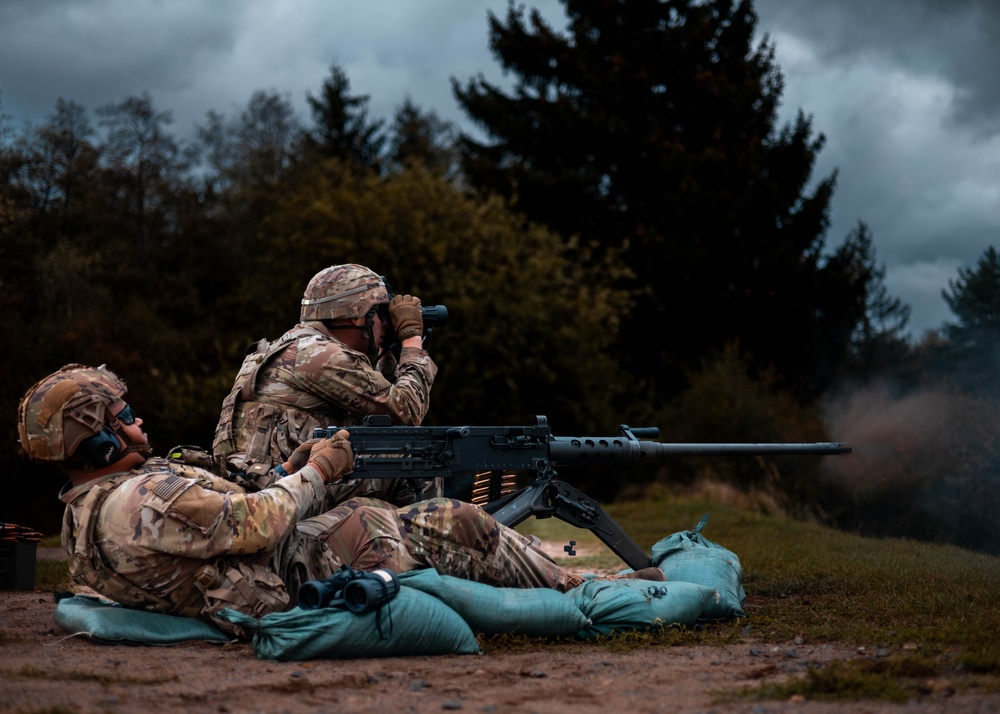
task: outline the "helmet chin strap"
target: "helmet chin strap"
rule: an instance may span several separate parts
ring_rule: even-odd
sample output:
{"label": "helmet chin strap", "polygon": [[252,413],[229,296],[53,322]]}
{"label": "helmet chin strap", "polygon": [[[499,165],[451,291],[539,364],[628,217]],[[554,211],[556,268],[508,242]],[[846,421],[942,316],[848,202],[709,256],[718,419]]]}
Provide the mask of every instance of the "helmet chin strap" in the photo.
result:
{"label": "helmet chin strap", "polygon": [[366,320],[364,324],[360,325],[353,324],[339,325],[332,325],[325,321],[323,322],[324,326],[327,330],[345,330],[352,329],[359,330],[363,337],[367,338],[368,344],[366,354],[373,357],[377,352],[377,346],[375,342],[373,331],[374,319],[374,312],[369,312],[366,316]]}
{"label": "helmet chin strap", "polygon": [[364,325],[358,326],[358,329],[361,330],[362,335],[366,337],[368,341],[368,346],[366,354],[371,356],[377,354],[377,346],[375,343],[373,331],[373,326],[374,322],[372,313],[369,313],[366,317],[366,321]]}

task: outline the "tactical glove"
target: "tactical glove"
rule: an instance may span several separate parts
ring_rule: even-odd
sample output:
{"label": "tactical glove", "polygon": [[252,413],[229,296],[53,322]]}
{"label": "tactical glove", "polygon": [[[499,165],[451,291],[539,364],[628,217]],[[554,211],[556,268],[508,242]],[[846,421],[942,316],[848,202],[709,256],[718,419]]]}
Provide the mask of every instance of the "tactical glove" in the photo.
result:
{"label": "tactical glove", "polygon": [[318,470],[322,476],[325,484],[338,481],[345,475],[353,471],[353,452],[348,437],[350,433],[346,430],[340,430],[332,438],[320,440],[312,446],[308,463]]}
{"label": "tactical glove", "polygon": [[397,336],[401,341],[414,336],[421,336],[423,332],[423,319],[420,299],[409,295],[396,295],[389,303],[388,309],[392,324]]}
{"label": "tactical glove", "polygon": [[288,473],[294,473],[301,469],[308,462],[313,446],[318,443],[319,439],[311,439],[298,446],[285,462],[289,465],[285,468]]}

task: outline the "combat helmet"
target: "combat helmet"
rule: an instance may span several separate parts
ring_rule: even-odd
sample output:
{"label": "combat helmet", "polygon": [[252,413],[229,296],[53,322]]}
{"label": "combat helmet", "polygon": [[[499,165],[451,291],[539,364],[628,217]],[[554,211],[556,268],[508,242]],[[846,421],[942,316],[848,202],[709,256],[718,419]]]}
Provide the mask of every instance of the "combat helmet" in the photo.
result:
{"label": "combat helmet", "polygon": [[388,303],[390,299],[389,291],[384,278],[367,268],[357,264],[344,264],[329,267],[316,274],[309,282],[305,290],[301,305],[300,320],[305,321],[336,319],[351,319],[365,316],[379,305]]}
{"label": "combat helmet", "polygon": [[[111,405],[122,398],[127,390],[125,383],[112,371],[104,365],[95,368],[73,363],[65,366],[32,386],[21,400],[18,409],[18,426],[21,455],[33,461],[65,461],[76,455],[85,441],[99,435],[99,439],[89,442],[91,458],[82,460],[81,468],[92,468],[100,464],[94,462],[114,463],[122,454],[118,440],[108,424],[111,420],[109,413]],[[132,447],[128,451],[142,451],[144,446]]]}

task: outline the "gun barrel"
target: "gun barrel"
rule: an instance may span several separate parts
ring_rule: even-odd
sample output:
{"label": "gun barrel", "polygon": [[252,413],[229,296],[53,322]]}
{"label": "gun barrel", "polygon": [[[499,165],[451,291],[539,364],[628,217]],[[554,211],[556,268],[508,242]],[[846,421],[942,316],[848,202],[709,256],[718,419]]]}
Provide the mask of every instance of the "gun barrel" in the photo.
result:
{"label": "gun barrel", "polygon": [[839,442],[795,443],[672,443],[640,442],[645,451],[648,447],[650,456],[663,455],[701,455],[706,456],[735,454],[752,455],[831,455],[851,453],[853,449],[851,445]]}
{"label": "gun barrel", "polygon": [[853,448],[848,444],[836,442],[798,443],[669,443],[640,440],[620,436],[616,437],[551,437],[549,441],[551,460],[558,464],[567,464],[589,462],[627,462],[676,456],[770,455],[832,455],[850,453]]}

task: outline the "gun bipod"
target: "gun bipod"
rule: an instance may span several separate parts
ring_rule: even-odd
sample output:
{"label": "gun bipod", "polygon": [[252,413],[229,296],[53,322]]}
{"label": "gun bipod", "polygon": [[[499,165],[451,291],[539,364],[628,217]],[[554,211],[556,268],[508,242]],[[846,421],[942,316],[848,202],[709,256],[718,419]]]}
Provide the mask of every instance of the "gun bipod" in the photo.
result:
{"label": "gun bipod", "polygon": [[636,571],[652,565],[650,557],[607,513],[601,505],[574,487],[562,481],[545,479],[538,479],[529,485],[499,500],[487,504],[482,508],[504,526],[514,527],[531,516],[540,519],[554,517],[579,528],[589,530],[630,567]]}

